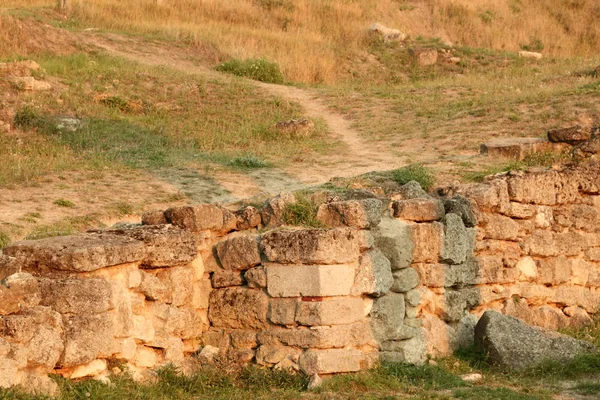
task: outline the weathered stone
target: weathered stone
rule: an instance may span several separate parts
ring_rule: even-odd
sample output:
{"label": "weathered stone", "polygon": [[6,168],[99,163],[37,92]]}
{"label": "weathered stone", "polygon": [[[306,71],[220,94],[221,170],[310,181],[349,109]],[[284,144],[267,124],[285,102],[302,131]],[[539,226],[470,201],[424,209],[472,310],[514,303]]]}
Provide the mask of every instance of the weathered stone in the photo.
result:
{"label": "weathered stone", "polygon": [[3,249],[4,254],[15,257],[26,268],[42,266],[57,270],[87,272],[110,266],[132,262],[141,261],[146,256],[144,244],[137,240],[123,236],[106,233],[90,233],[73,236],[56,237],[38,240],[29,240],[15,243]]}
{"label": "weathered stone", "polygon": [[212,204],[202,204],[194,206],[184,206],[171,208],[165,211],[165,215],[168,222],[182,229],[193,232],[198,232],[204,230],[210,230],[217,231],[222,229],[224,225],[224,213],[222,208]]}
{"label": "weathered stone", "polygon": [[440,220],[444,215],[444,207],[442,201],[429,197],[431,198],[417,198],[395,201],[392,205],[393,207],[394,217],[406,220],[420,222],[427,222]]}
{"label": "weathered stone", "polygon": [[575,306],[570,306],[563,309],[564,314],[570,317],[569,326],[578,328],[591,325],[593,322],[591,318],[587,312],[583,308]]}
{"label": "weathered stone", "polygon": [[517,240],[519,229],[519,225],[510,218],[501,215],[482,213],[481,216],[481,225],[484,230],[486,239],[509,240]]}
{"label": "weathered stone", "polygon": [[406,304],[413,307],[417,307],[419,304],[421,300],[422,294],[421,290],[418,288],[409,291],[404,294]]}
{"label": "weathered stone", "polygon": [[516,265],[516,269],[521,273],[519,280],[535,280],[538,275],[538,271],[536,263],[531,257],[527,256],[518,261]]}
{"label": "weathered stone", "polygon": [[401,42],[407,39],[408,35],[399,31],[401,30],[386,27],[383,25],[378,23],[374,23],[370,26],[369,31],[377,33],[383,37],[384,42],[395,42],[393,41]]}
{"label": "weathered stone", "polygon": [[351,349],[329,349],[327,350],[306,350],[300,357],[298,363],[303,372],[310,375],[317,374],[326,374],[346,372],[356,372],[366,367],[365,362],[365,354],[359,350]]}
{"label": "weathered stone", "polygon": [[485,143],[480,146],[480,153],[492,157],[500,157],[518,160],[522,160],[531,155],[550,152],[559,152],[565,149],[566,145],[553,143],[543,138],[531,137],[508,138],[494,139]]}
{"label": "weathered stone", "polygon": [[39,304],[41,300],[41,294],[37,279],[31,275],[26,273],[15,273],[2,280],[0,286],[0,315],[7,315],[19,312],[19,311],[33,308]]}
{"label": "weathered stone", "polygon": [[80,278],[78,279],[41,279],[40,282],[41,295],[42,299],[41,305],[48,306],[54,310],[62,314],[97,314],[105,312],[112,308],[112,295],[110,282],[103,278]]}
{"label": "weathered stone", "polygon": [[443,243],[443,225],[437,221],[432,223],[421,223],[412,226],[412,235],[414,243],[412,262],[419,263],[433,263],[438,262],[441,254]]}
{"label": "weathered stone", "polygon": [[203,348],[199,353],[199,358],[204,361],[211,362],[217,357],[220,351],[220,349],[216,347],[209,345],[207,345],[203,347]]}
{"label": "weathered stone", "polygon": [[252,206],[248,206],[235,212],[236,220],[236,230],[240,231],[247,230],[258,227],[262,223],[262,218],[259,210]]}
{"label": "weathered stone", "polygon": [[0,388],[4,388],[8,389],[21,383],[22,375],[19,370],[18,362],[10,358],[0,357]]}
{"label": "weathered stone", "polygon": [[383,362],[406,363],[422,365],[426,360],[427,347],[423,338],[421,337],[416,337],[408,340],[389,342],[391,346],[387,347],[392,351],[383,351],[380,353],[380,357]]}
{"label": "weathered stone", "polygon": [[287,206],[296,202],[296,199],[293,193],[287,192],[283,192],[274,198],[267,200],[264,205],[261,214],[263,223],[266,227],[273,228],[284,224],[283,217],[284,212]]}
{"label": "weathered stone", "polygon": [[357,239],[359,243],[359,246],[360,252],[363,252],[373,248],[375,244],[375,240],[373,234],[368,230],[361,230],[357,232]]}
{"label": "weathered stone", "polygon": [[163,225],[168,223],[168,222],[165,216],[165,212],[162,210],[154,210],[146,212],[142,215],[142,225]]}
{"label": "weathered stone", "polygon": [[472,227],[476,226],[478,222],[475,214],[473,210],[473,206],[469,200],[462,196],[456,195],[449,199],[444,199],[444,206],[446,214],[451,213],[460,216],[463,222],[466,227]]}
{"label": "weathered stone", "polygon": [[295,325],[295,320],[296,310],[298,299],[294,298],[275,298],[271,299],[270,298],[269,307],[268,319],[274,324],[281,325]]}
{"label": "weathered stone", "polygon": [[394,282],[391,288],[392,291],[399,293],[403,293],[407,292],[419,285],[419,275],[417,271],[413,268],[406,268],[406,269],[395,271],[393,275],[394,279]]}
{"label": "weathered stone", "polygon": [[415,61],[415,63],[421,66],[427,66],[436,65],[438,58],[438,53],[437,49],[431,48],[413,48],[409,51]]}
{"label": "weathered stone", "polygon": [[220,270],[222,271],[217,271],[211,274],[211,280],[213,288],[221,288],[233,286],[241,286],[245,284],[241,271],[231,270]]}
{"label": "weathered stone", "polygon": [[185,266],[178,267],[173,267],[159,272],[157,276],[163,282],[167,285],[170,293],[169,302],[170,303],[175,306],[181,306],[189,304],[191,302],[193,294],[193,289],[191,283],[194,282],[196,272],[193,267]]}
{"label": "weathered stone", "polygon": [[410,225],[404,222],[398,220],[385,218],[381,222],[377,227],[373,229],[373,235],[375,239],[375,246],[390,260],[392,270],[398,270],[410,266],[412,259],[414,245],[411,236],[412,230]]}
{"label": "weathered stone", "polygon": [[358,241],[354,230],[346,228],[335,228],[328,230],[311,229],[291,230],[281,230],[269,232],[262,237],[261,248],[267,260],[284,264],[341,264],[357,260],[359,255]]}
{"label": "weathered stone", "polygon": [[309,391],[314,390],[322,386],[323,382],[322,378],[317,374],[313,374],[310,378],[308,383],[307,388]]}
{"label": "weathered stone", "polygon": [[195,239],[191,233],[170,225],[151,225],[119,230],[106,231],[111,234],[120,235],[143,242],[145,245],[145,255],[142,261],[143,266],[149,268],[158,268],[179,265],[188,263],[194,260],[197,255],[197,245]]}
{"label": "weathered stone", "polygon": [[533,256],[540,256],[544,257],[555,256],[559,254],[558,247],[553,235],[552,232],[536,230],[528,237],[523,241],[523,248],[526,254]]}
{"label": "weathered stone", "polygon": [[365,320],[347,325],[337,325],[326,327],[314,327],[310,329],[295,328],[291,329],[281,328],[269,329],[258,333],[258,340],[261,345],[283,345],[297,347],[305,349],[312,348],[343,348],[350,345],[355,346],[360,346],[373,343],[373,334],[369,325]]}
{"label": "weathered stone", "polygon": [[137,290],[144,295],[148,300],[155,301],[170,302],[170,294],[168,285],[160,279],[152,274],[148,273],[142,271],[141,276],[141,282]]}
{"label": "weathered stone", "polygon": [[443,221],[444,225],[444,243],[441,256],[443,260],[451,264],[460,264],[466,261],[467,256],[472,250],[474,246],[474,239],[463,223],[462,218],[456,214],[449,213],[445,216]]}
{"label": "weathered stone", "polygon": [[375,297],[379,297],[385,294],[389,290],[393,283],[393,279],[390,262],[379,249],[374,249],[361,255],[359,260],[359,264],[356,273],[355,282],[351,292],[353,295],[358,296],[362,294],[367,294]]}
{"label": "weathered stone", "polygon": [[21,272],[21,268],[20,264],[17,259],[4,254],[0,254],[0,281],[4,280],[8,276]]}
{"label": "weathered stone", "polygon": [[257,267],[247,270],[244,274],[244,279],[246,280],[248,287],[253,288],[265,288],[267,285],[267,278],[265,270],[262,266]]}
{"label": "weathered stone", "polygon": [[237,349],[241,349],[248,348],[252,349],[258,346],[257,338],[257,334],[255,331],[245,330],[235,330],[230,333],[231,341],[232,346]]}
{"label": "weathered stone", "polygon": [[26,375],[23,379],[20,384],[21,387],[25,392],[35,396],[48,396],[53,398],[58,396],[60,392],[58,384],[47,375],[40,375],[34,372]]}
{"label": "weathered stone", "polygon": [[580,125],[577,125],[566,128],[562,128],[550,130],[547,134],[548,138],[551,142],[560,143],[567,143],[573,145],[578,144],[587,140],[591,137],[591,131],[589,128],[585,128]]}
{"label": "weathered stone", "polygon": [[145,346],[139,346],[137,350],[136,355],[133,361],[134,365],[141,368],[153,368],[157,366],[160,361],[160,357],[158,352],[159,351]]}
{"label": "weathered stone", "polygon": [[167,344],[166,341],[171,335],[183,339],[189,339],[199,337],[206,327],[205,315],[197,311],[187,307],[175,307],[165,304],[154,302],[149,302],[147,306],[149,314],[152,316],[152,321],[155,331],[155,338],[147,344],[153,347],[165,348]]}
{"label": "weathered stone", "polygon": [[218,327],[236,329],[243,329],[262,328],[267,321],[267,316],[269,301],[267,296],[264,292],[254,289],[238,288],[233,288],[220,289],[211,291],[209,310],[209,318],[213,326]]}
{"label": "weathered stone", "polygon": [[317,325],[332,325],[349,324],[360,320],[364,317],[363,312],[363,300],[360,298],[343,297],[337,298],[326,299],[322,301],[302,301],[297,304],[295,319],[299,324],[312,326]]}
{"label": "weathered stone", "polygon": [[319,208],[317,214],[317,219],[322,222],[327,226],[332,227],[351,227],[359,229],[365,229],[374,227],[380,223],[382,214],[382,204],[381,200],[371,198],[360,200],[351,200],[322,204]]}
{"label": "weathered stone", "polygon": [[571,269],[572,261],[564,256],[560,256],[558,257],[547,258],[539,261],[538,270],[539,277],[538,279],[538,283],[547,284],[552,284],[554,285],[567,282],[571,276]]}
{"label": "weathered stone", "polygon": [[216,250],[222,267],[226,269],[235,270],[245,270],[260,264],[261,261],[258,246],[257,238],[255,236],[245,235],[234,237],[221,241],[216,246]]}
{"label": "weathered stone", "polygon": [[83,365],[80,365],[74,368],[69,377],[71,379],[77,379],[87,377],[92,377],[100,374],[108,369],[108,365],[106,360],[99,360],[97,359]]}
{"label": "weathered stone", "polygon": [[564,361],[573,359],[579,355],[599,352],[600,350],[588,342],[580,341],[570,337],[532,327],[513,317],[503,315],[495,311],[486,311],[481,318],[475,329],[475,343],[477,347],[487,353],[490,361],[498,366],[515,370],[520,370],[538,365],[542,362],[548,360]]}
{"label": "weathered stone", "polygon": [[516,282],[518,280],[520,272],[514,268],[505,268],[502,259],[498,256],[480,256],[476,258],[479,268],[479,276],[478,283],[488,284],[493,283],[502,283],[500,284]]}
{"label": "weathered stone", "polygon": [[321,296],[340,296],[349,295],[354,282],[355,272],[355,265],[282,265],[270,264],[265,266],[267,275],[267,289],[269,294],[273,297],[297,297],[302,296],[306,297]]}
{"label": "weathered stone", "polygon": [[556,185],[561,183],[557,173],[528,173],[521,176],[517,176],[511,177],[508,181],[508,188],[510,199],[515,202],[545,205],[552,205],[556,204],[557,193],[556,189]]}
{"label": "weathered stone", "polygon": [[224,329],[215,330],[211,328],[212,330],[202,333],[202,342],[203,346],[207,347],[209,346],[214,348],[221,349],[224,351],[231,346],[230,337]]}
{"label": "weathered stone", "polygon": [[87,363],[101,356],[107,357],[113,354],[117,348],[114,338],[115,325],[114,320],[109,314],[63,316],[63,321],[65,341],[65,348],[59,364],[63,367],[75,366]]}
{"label": "weathered stone", "polygon": [[263,345],[258,348],[256,354],[256,359],[258,364],[263,365],[272,365],[280,363],[283,360],[287,358],[290,359],[295,359],[297,360],[302,351],[302,350],[296,348],[285,346],[273,346]]}
{"label": "weathered stone", "polygon": [[370,320],[373,331],[373,334],[378,341],[393,340],[397,339],[397,330],[402,327],[405,314],[405,308],[404,295],[391,292],[386,295],[375,300],[370,315]]}
{"label": "weathered stone", "polygon": [[212,290],[212,286],[210,280],[206,279],[192,283],[192,295],[191,306],[196,309],[207,309],[209,305],[209,297]]}

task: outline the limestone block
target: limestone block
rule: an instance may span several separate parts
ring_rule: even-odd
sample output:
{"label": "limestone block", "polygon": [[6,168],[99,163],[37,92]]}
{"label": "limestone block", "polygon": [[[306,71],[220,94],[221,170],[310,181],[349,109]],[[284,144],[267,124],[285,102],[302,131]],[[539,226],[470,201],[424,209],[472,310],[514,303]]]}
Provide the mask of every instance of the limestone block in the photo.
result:
{"label": "limestone block", "polygon": [[553,208],[546,206],[538,206],[535,213],[534,222],[534,226],[537,228],[544,229],[550,227],[554,223],[554,219]]}
{"label": "limestone block", "polygon": [[592,287],[600,287],[600,264],[598,263],[590,263],[590,269],[588,279],[588,285]]}
{"label": "limestone block", "polygon": [[570,283],[577,285],[585,286],[588,285],[589,278],[591,273],[594,268],[593,265],[583,260],[583,259],[578,258],[571,260],[571,276],[569,280]]}
{"label": "limestone block", "polygon": [[274,298],[269,300],[269,310],[268,317],[270,322],[274,324],[281,325],[295,325],[295,320],[296,310],[298,299],[294,298]]}
{"label": "limestone block", "polygon": [[252,206],[248,206],[244,208],[235,212],[236,220],[236,230],[240,231],[247,230],[258,227],[262,223],[262,218],[259,210]]}
{"label": "limestone block", "polygon": [[139,340],[144,343],[152,342],[155,336],[155,332],[152,320],[143,316],[138,315],[134,315],[132,319],[133,325],[133,330],[132,335],[135,339]]}
{"label": "limestone block", "polygon": [[503,314],[512,316],[520,319],[525,322],[529,324],[533,324],[533,312],[527,300],[523,298],[516,296],[511,298],[504,301],[504,307],[502,310]]}
{"label": "limestone block", "polygon": [[203,279],[192,284],[192,295],[191,306],[196,309],[207,309],[209,305],[209,299],[212,288],[211,281],[207,279]]}
{"label": "limestone block", "polygon": [[168,286],[170,294],[170,303],[175,306],[182,306],[190,303],[193,295],[193,291],[191,283],[194,282],[195,277],[195,273],[194,269],[188,266],[182,266],[178,267],[173,267],[160,271],[157,276],[161,281],[166,283]]}
{"label": "limestone block", "polygon": [[527,256],[522,258],[516,263],[516,268],[520,273],[519,281],[533,281],[537,278],[538,274],[538,270],[536,262],[531,257]]}
{"label": "limestone block", "polygon": [[478,256],[477,260],[479,268],[479,277],[478,282],[483,284],[498,283],[502,284],[509,283],[513,283],[518,281],[520,273],[520,271],[515,268],[505,268],[502,259],[497,256]]}
{"label": "limestone block", "polygon": [[569,256],[576,256],[581,254],[584,249],[585,245],[585,237],[577,232],[569,231],[555,234],[555,242],[557,246],[559,254]]}
{"label": "limestone block", "polygon": [[247,270],[244,274],[244,278],[247,283],[248,287],[253,288],[265,288],[267,285],[267,278],[265,270],[262,266],[257,267]]}
{"label": "limestone block", "polygon": [[18,366],[16,361],[12,359],[4,357],[0,357],[0,388],[5,388],[7,389],[20,384],[22,379],[22,374]]}
{"label": "limestone block", "polygon": [[444,225],[444,242],[441,256],[444,261],[451,264],[460,264],[466,261],[467,257],[473,251],[474,245],[474,239],[473,232],[466,228],[460,216],[456,214],[450,213],[445,216],[443,221]]}
{"label": "limestone block", "polygon": [[119,229],[109,230],[108,233],[120,235],[143,242],[145,246],[145,255],[142,261],[142,266],[149,268],[158,268],[185,264],[191,262],[196,258],[197,250],[197,244],[193,236],[190,232],[183,230],[171,225],[149,225],[126,229]]}
{"label": "limestone block", "polygon": [[299,324],[311,326],[318,325],[333,325],[348,324],[359,321],[363,318],[363,302],[362,298],[342,297],[340,298],[329,298],[322,301],[300,301],[297,305],[295,319]]}
{"label": "limestone block", "polygon": [[519,224],[510,218],[499,214],[495,214],[481,213],[481,225],[484,229],[486,239],[509,240],[515,240],[518,238],[519,228]]}
{"label": "limestone block", "polygon": [[17,259],[4,254],[0,254],[0,281],[4,280],[8,276],[21,272],[21,266]]}
{"label": "limestone block", "polygon": [[287,346],[273,346],[263,345],[258,348],[256,354],[256,362],[260,365],[272,365],[277,364],[286,359],[295,360],[297,361],[299,357],[303,350]]}
{"label": "limestone block", "polygon": [[375,241],[375,247],[379,249],[389,259],[391,263],[392,270],[398,270],[410,266],[412,259],[413,250],[414,246],[412,238],[412,232],[411,225],[396,219],[384,218],[378,226],[372,230]]}
{"label": "limestone block", "polygon": [[[218,350],[220,349],[224,351],[228,349],[231,345],[231,339],[229,334],[225,330],[221,329],[212,329],[202,334],[202,343],[204,347],[212,347]],[[211,349],[206,350],[210,351]]]}
{"label": "limestone block", "polygon": [[269,306],[269,300],[267,296],[263,291],[236,287],[214,290],[211,292],[209,308],[209,318],[213,326],[218,327],[236,329],[262,328],[267,322],[267,314]]}
{"label": "limestone block", "polygon": [[140,261],[145,257],[145,248],[143,243],[137,240],[123,236],[106,233],[88,233],[72,236],[62,236],[36,240],[29,240],[15,243],[3,249],[5,255],[15,257],[25,270],[38,266],[44,266],[52,269],[65,271],[84,272],[92,271],[110,266]]}
{"label": "limestone block", "polygon": [[481,292],[479,288],[462,288],[464,289],[454,290],[447,289],[444,295],[445,299],[443,306],[443,311],[440,315],[441,318],[449,322],[456,322],[461,320],[469,309],[471,309],[482,303],[481,298]]}
{"label": "limestone block", "polygon": [[267,227],[271,228],[283,225],[283,215],[287,206],[296,202],[296,199],[293,193],[289,192],[283,192],[274,198],[267,200],[264,205],[261,214],[263,224]]}
{"label": "limestone block", "polygon": [[[371,249],[375,246],[375,239],[371,231],[367,230],[361,230],[357,232],[357,239],[359,243],[359,249],[361,253]],[[1,266],[0,269],[1,271]]]}
{"label": "limestone block", "polygon": [[536,213],[536,207],[532,205],[528,204],[523,204],[516,202],[510,202],[510,205],[506,214],[508,217],[520,219],[527,219],[533,217]]}
{"label": "limestone block", "polygon": [[282,265],[270,264],[265,266],[267,275],[267,289],[269,294],[273,297],[297,297],[302,296],[306,297],[323,296],[340,296],[349,295],[354,282],[355,272],[355,265]]}
{"label": "limestone block", "polygon": [[221,266],[225,269],[232,270],[246,270],[260,264],[261,261],[259,252],[257,238],[254,236],[246,235],[242,235],[220,241],[216,246],[216,250],[218,255]]}
{"label": "limestone block", "polygon": [[144,295],[146,299],[153,301],[170,302],[171,298],[171,294],[169,290],[169,286],[163,281],[156,276],[146,272],[141,271],[141,282],[137,290]]}
{"label": "limestone block", "polygon": [[392,292],[404,293],[409,291],[417,286],[420,282],[418,271],[413,268],[406,268],[406,269],[395,271],[393,275],[394,279],[394,282],[391,288]]}
{"label": "limestone block", "polygon": [[418,365],[422,365],[426,360],[427,347],[424,338],[420,337],[416,337],[414,338],[402,341],[394,341],[388,348],[393,349],[390,351],[383,351],[380,353],[380,357],[383,362],[408,363]]}
{"label": "limestone block", "polygon": [[580,306],[584,304],[584,300],[586,292],[584,288],[579,286],[574,286],[560,285],[556,290],[555,294],[553,298],[553,302],[559,304],[566,306],[573,306],[577,305]]}
{"label": "limestone block", "polygon": [[404,295],[391,292],[375,300],[370,316],[373,333],[375,337],[378,341],[395,340],[398,328],[402,327],[405,315],[405,306]]}
{"label": "limestone block", "polygon": [[163,225],[168,223],[165,215],[164,210],[152,210],[142,214],[142,225]]}
{"label": "limestone block", "polygon": [[511,200],[516,202],[533,204],[550,205],[556,204],[556,199],[557,193],[555,185],[559,179],[557,173],[529,173],[522,176],[517,176],[511,177],[508,181],[508,191]]}
{"label": "limestone block", "polygon": [[382,204],[381,200],[370,198],[371,199],[353,200],[335,202],[323,204],[319,207],[317,214],[317,219],[329,227],[351,227],[359,229],[366,229],[374,227],[380,223],[382,215]]}
{"label": "limestone block", "polygon": [[[5,316],[0,316],[0,331],[3,337],[11,342],[24,343],[29,343],[38,335],[41,337],[45,336],[45,332],[46,328],[58,332],[59,337],[62,332],[62,322],[60,314],[47,307],[37,306],[35,308],[11,315]],[[54,346],[54,341],[49,339],[49,345]],[[37,332],[43,328],[44,332]]]}
{"label": "limestone block", "polygon": [[62,314],[96,314],[105,312],[112,308],[113,301],[111,287],[110,283],[105,278],[80,278],[78,279],[40,279],[40,285],[42,300],[41,305],[48,306],[54,310]]}
{"label": "limestone block", "polygon": [[527,299],[530,304],[544,304],[550,301],[554,297],[555,291],[553,288],[547,287],[543,285],[535,283],[524,283],[526,284],[521,284],[519,290],[523,298]]}
{"label": "limestone block", "polygon": [[542,259],[538,261],[538,270],[539,278],[537,279],[538,283],[555,285],[567,282],[571,278],[573,261],[566,257],[561,255],[561,256]]}
{"label": "limestone block", "polygon": [[60,394],[60,390],[56,382],[46,375],[40,375],[35,372],[25,375],[21,381],[20,385],[23,390],[27,393],[36,396],[48,396],[54,398]]}
{"label": "limestone block", "polygon": [[234,348],[239,349],[248,349],[248,348],[252,349],[258,346],[257,338],[257,334],[255,331],[247,330],[235,330],[230,333],[231,343]]}
{"label": "limestone block", "polygon": [[449,199],[444,199],[444,206],[446,214],[451,213],[460,216],[463,222],[466,227],[473,227],[477,225],[478,221],[474,211],[473,210],[473,204],[466,198],[462,196],[456,195]]}
{"label": "limestone block", "polygon": [[412,262],[421,263],[434,263],[439,261],[442,250],[443,242],[443,225],[437,221],[432,223],[423,223],[412,225],[412,236],[414,244]]}
{"label": "limestone block", "polygon": [[480,282],[480,266],[476,258],[469,256],[464,263],[457,265],[450,265],[445,268],[445,277],[444,286],[448,287],[453,286],[463,286],[476,284]]}
{"label": "limestone block", "polygon": [[307,350],[300,356],[298,364],[303,372],[309,375],[318,374],[326,374],[348,372],[355,372],[359,371],[365,367],[366,358],[364,353],[358,350],[352,349],[329,349],[325,350]]}
{"label": "limestone block", "polygon": [[261,244],[262,251],[268,261],[286,264],[341,264],[357,260],[359,255],[359,249],[356,231],[348,228],[336,228],[327,230],[312,229],[290,230],[281,230],[268,232],[262,237]]}
{"label": "limestone block", "polygon": [[438,221],[443,217],[445,212],[443,204],[440,200],[429,197],[430,198],[417,198],[395,201],[392,205],[394,217],[404,220],[419,222],[425,222]]}
{"label": "limestone block", "polygon": [[179,366],[183,365],[184,359],[184,346],[183,342],[180,338],[168,337],[167,344],[163,353],[165,362],[170,363],[174,365]]}
{"label": "limestone block", "polygon": [[115,358],[125,360],[130,360],[134,358],[137,350],[137,345],[135,340],[132,336],[127,338],[121,339],[119,341],[119,351],[115,354]]}
{"label": "limestone block", "polygon": [[69,376],[70,379],[77,379],[96,376],[108,370],[108,365],[105,360],[96,359],[86,364],[75,367]]}
{"label": "limestone block", "polygon": [[361,255],[359,260],[359,264],[356,273],[354,286],[352,288],[352,295],[357,296],[364,294],[371,295],[375,297],[379,297],[383,295],[389,290],[393,283],[393,279],[390,262],[379,249],[374,249]]}
{"label": "limestone block", "polygon": [[[436,316],[432,315],[427,315],[423,317],[423,325],[424,337],[427,347],[427,355],[437,358],[450,356],[458,347],[458,335],[455,329]],[[397,351],[396,346],[389,346],[389,345],[381,349],[385,351]]]}
{"label": "limestone block", "polygon": [[446,280],[446,270],[448,266],[444,264],[436,264],[416,263],[412,264],[413,268],[418,272],[419,276],[419,280],[424,286],[429,287],[444,287]]}
{"label": "limestone block", "polygon": [[233,286],[240,286],[244,285],[244,281],[243,276],[241,271],[229,270],[222,270],[214,272],[211,275],[212,288],[221,288]]}
{"label": "limestone block", "polygon": [[584,288],[584,293],[582,301],[579,305],[586,310],[589,314],[596,314],[600,309],[600,289]]}
{"label": "limestone block", "polygon": [[63,316],[65,349],[60,361],[61,367],[68,367],[75,366],[87,363],[99,357],[107,357],[118,351],[118,346],[114,338],[115,324],[114,318],[105,312],[104,314]]}
{"label": "limestone block", "polygon": [[368,322],[364,321],[360,321],[349,325],[337,325],[325,327],[315,327],[308,329],[296,328],[292,329],[280,328],[271,328],[258,333],[258,342],[262,345],[272,345],[276,346],[281,345],[297,347],[305,349],[312,348],[343,348],[349,346],[359,346],[372,344],[374,340],[372,332]]}
{"label": "limestone block", "polygon": [[413,307],[417,307],[420,303],[422,295],[422,290],[418,288],[406,292],[404,295],[405,299],[405,304]]}
{"label": "limestone block", "polygon": [[549,257],[558,255],[559,253],[558,247],[553,234],[549,231],[536,230],[528,237],[523,241],[523,248],[526,254],[533,256]]}
{"label": "limestone block", "polygon": [[161,359],[159,352],[157,350],[144,346],[139,346],[136,353],[135,357],[133,360],[134,365],[138,367],[145,368],[153,368],[159,364]]}
{"label": "limestone block", "polygon": [[560,309],[550,306],[545,305],[540,307],[532,309],[532,324],[537,326],[554,330],[557,330],[561,328],[567,327],[569,323],[568,318],[564,315]]}
{"label": "limestone block", "polygon": [[593,322],[589,315],[583,308],[575,306],[570,306],[563,309],[564,314],[570,317],[569,326],[576,327],[590,326]]}
{"label": "limestone block", "polygon": [[142,271],[138,270],[139,269],[134,269],[129,272],[127,279],[127,287],[130,289],[134,289],[139,287],[141,283],[142,279]]}
{"label": "limestone block", "polygon": [[600,260],[600,248],[589,248],[585,253],[586,258],[590,261],[597,262],[599,262]]}
{"label": "limestone block", "polygon": [[204,230],[210,230],[217,231],[223,228],[224,224],[224,213],[222,208],[212,204],[202,204],[194,206],[184,206],[171,208],[165,211],[165,215],[168,222],[182,229],[193,232],[198,232]]}
{"label": "limestone block", "polygon": [[41,302],[41,295],[40,286],[37,279],[31,275],[26,273],[16,273],[10,275],[4,279],[0,285],[0,315],[7,315],[36,307]]}
{"label": "limestone block", "polygon": [[175,307],[165,304],[153,302],[148,304],[149,314],[152,316],[152,320],[155,331],[155,337],[151,343],[156,344],[155,347],[159,347],[158,342],[165,339],[170,336],[174,336],[183,339],[190,339],[200,336],[205,329],[207,322],[206,317],[202,312],[186,307]]}

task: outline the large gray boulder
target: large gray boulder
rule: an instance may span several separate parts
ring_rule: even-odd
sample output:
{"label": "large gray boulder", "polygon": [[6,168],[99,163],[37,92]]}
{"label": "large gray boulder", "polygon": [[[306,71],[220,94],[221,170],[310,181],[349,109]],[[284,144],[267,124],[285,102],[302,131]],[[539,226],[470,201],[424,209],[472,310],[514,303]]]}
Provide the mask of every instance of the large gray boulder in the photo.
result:
{"label": "large gray boulder", "polygon": [[475,327],[475,346],[487,354],[491,363],[504,368],[514,370],[521,370],[536,366],[545,361],[557,361],[561,362],[571,360],[581,355],[592,353],[599,353],[600,349],[590,343],[582,341],[548,330],[528,325],[519,319],[490,310],[484,313]]}

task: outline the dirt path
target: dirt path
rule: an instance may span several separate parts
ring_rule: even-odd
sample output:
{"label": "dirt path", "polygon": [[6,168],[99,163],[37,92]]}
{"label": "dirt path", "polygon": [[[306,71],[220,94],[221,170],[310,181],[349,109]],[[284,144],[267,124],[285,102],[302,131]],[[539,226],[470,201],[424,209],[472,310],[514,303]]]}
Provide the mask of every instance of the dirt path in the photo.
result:
{"label": "dirt path", "polygon": [[[301,105],[309,117],[323,119],[334,137],[342,141],[346,145],[342,152],[310,163],[292,164],[286,167],[284,173],[287,179],[281,180],[281,173],[276,173],[278,185],[274,183],[264,186],[257,182],[253,185],[247,181],[247,194],[252,195],[266,190],[277,191],[286,188],[296,188],[306,185],[324,183],[335,177],[349,177],[372,171],[394,169],[406,164],[406,160],[393,155],[386,146],[373,144],[362,139],[359,133],[351,127],[351,122],[331,111],[323,101],[318,98],[318,92],[288,86],[248,81],[269,94]],[[154,43],[140,43],[138,39],[112,34],[93,34],[82,35],[87,44],[101,48],[109,54],[147,65],[158,66],[166,66],[190,74],[200,74],[215,79],[227,81],[232,77],[214,71],[209,68],[190,61],[189,53],[176,47],[168,48],[163,45]],[[245,192],[238,184],[236,192],[238,196]]]}

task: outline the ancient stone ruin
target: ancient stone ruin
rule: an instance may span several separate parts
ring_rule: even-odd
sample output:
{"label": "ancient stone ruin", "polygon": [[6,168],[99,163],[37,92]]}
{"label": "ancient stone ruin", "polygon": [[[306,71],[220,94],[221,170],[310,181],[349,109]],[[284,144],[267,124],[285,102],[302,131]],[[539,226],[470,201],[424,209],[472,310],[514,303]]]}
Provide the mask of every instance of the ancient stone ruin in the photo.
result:
{"label": "ancient stone ruin", "polygon": [[185,370],[198,351],[206,357],[219,353],[234,361],[321,375],[364,370],[383,360],[422,363],[430,356],[442,356],[473,342],[476,322],[487,309],[518,317],[528,323],[554,329],[588,324],[600,305],[600,164],[584,164],[563,169],[501,174],[484,183],[455,186],[439,190],[435,196],[425,192],[413,181],[387,196],[366,195],[357,200],[323,196],[316,218],[327,228],[282,227],[284,210],[296,201],[293,194],[283,194],[266,202],[262,210],[249,206],[235,211],[213,204],[179,207],[144,215],[141,225],[125,229],[98,230],[79,235],[18,242],[4,249],[0,262],[0,387],[21,385],[34,392],[52,393],[56,388],[46,374],[55,373],[70,378],[94,377],[105,380],[115,359],[125,364],[131,373],[142,378],[149,369],[171,363]]}

